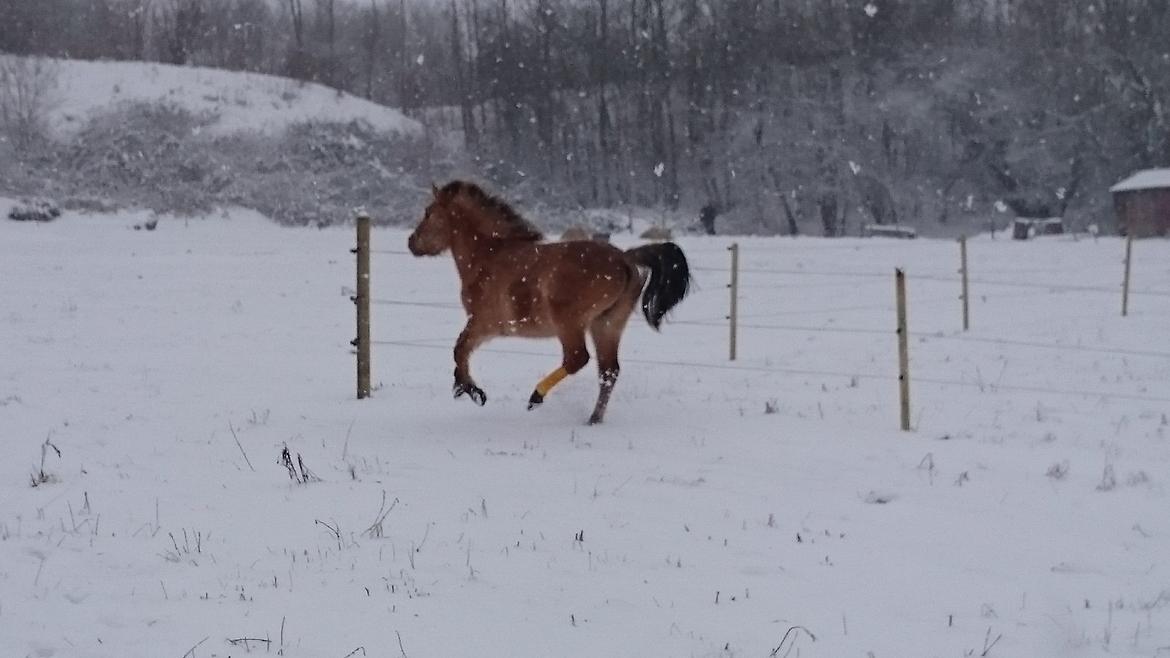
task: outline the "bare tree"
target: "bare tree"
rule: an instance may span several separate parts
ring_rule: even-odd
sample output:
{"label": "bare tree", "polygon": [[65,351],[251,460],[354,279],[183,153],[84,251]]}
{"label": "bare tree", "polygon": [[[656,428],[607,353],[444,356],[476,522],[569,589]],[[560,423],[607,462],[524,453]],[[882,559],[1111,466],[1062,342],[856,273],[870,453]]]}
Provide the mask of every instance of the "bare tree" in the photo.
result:
{"label": "bare tree", "polygon": [[323,29],[327,48],[327,60],[324,67],[324,82],[328,85],[340,89],[338,77],[338,68],[336,44],[336,23],[335,0],[317,0],[317,5],[319,29]]}
{"label": "bare tree", "polygon": [[365,79],[364,96],[370,99],[374,98],[374,74],[381,45],[382,35],[381,18],[378,8],[377,0],[370,0],[370,6],[366,13],[367,30],[363,36],[364,75]]}
{"label": "bare tree", "polygon": [[131,60],[141,60],[145,58],[146,50],[147,24],[151,0],[123,0],[117,5],[120,15],[120,28],[114,41],[124,57]]}
{"label": "bare tree", "polygon": [[309,78],[309,59],[305,41],[304,14],[302,0],[287,0],[287,4],[292,32],[292,43],[286,66],[287,73],[292,77],[303,80]]}
{"label": "bare tree", "polygon": [[47,136],[47,114],[54,103],[57,84],[58,69],[55,63],[43,57],[20,57],[9,55],[0,55],[0,126],[6,138],[19,150],[27,149]]}
{"label": "bare tree", "polygon": [[197,41],[201,38],[207,17],[203,0],[169,0],[155,6],[154,21],[154,28],[159,40],[159,49],[162,60],[167,63],[180,65],[187,64],[197,49]]}
{"label": "bare tree", "polygon": [[[592,55],[596,70],[597,119],[599,174],[599,181],[593,186],[593,201],[601,200],[606,203],[612,202],[610,178],[610,171],[614,153],[611,135],[612,130],[610,112],[607,99],[610,75],[609,50],[609,0],[597,0],[599,11],[597,33],[598,46]],[[599,197],[598,186],[601,192]]]}
{"label": "bare tree", "polygon": [[451,0],[450,9],[450,34],[452,63],[455,70],[455,92],[458,96],[462,129],[465,146],[469,149],[475,149],[478,143],[478,131],[476,126],[472,94],[469,84],[469,75],[464,49],[465,38],[459,20],[459,10],[456,0]]}

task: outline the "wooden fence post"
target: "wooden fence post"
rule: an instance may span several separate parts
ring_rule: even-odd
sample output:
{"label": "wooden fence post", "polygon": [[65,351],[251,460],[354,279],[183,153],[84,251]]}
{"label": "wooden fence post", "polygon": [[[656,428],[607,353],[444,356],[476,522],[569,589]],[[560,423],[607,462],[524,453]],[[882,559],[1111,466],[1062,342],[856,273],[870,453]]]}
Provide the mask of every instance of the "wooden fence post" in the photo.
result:
{"label": "wooden fence post", "polygon": [[738,283],[738,272],[739,250],[738,243],[733,243],[729,248],[731,255],[731,270],[729,287],[730,293],[729,326],[729,360],[734,361],[737,355]]}
{"label": "wooden fence post", "polygon": [[357,244],[353,252],[357,255],[356,278],[356,293],[353,299],[356,306],[357,334],[353,344],[356,349],[357,373],[357,399],[363,399],[371,396],[370,302],[370,233],[371,221],[369,216],[363,212],[356,217]]}
{"label": "wooden fence post", "polygon": [[969,298],[968,275],[967,242],[966,236],[964,235],[959,238],[961,265],[961,290],[963,331],[969,330]]}
{"label": "wooden fence post", "polygon": [[1133,238],[1132,230],[1129,230],[1127,238],[1126,245],[1124,269],[1122,305],[1122,316],[1126,317],[1128,313],[1128,305],[1132,250]]}
{"label": "wooden fence post", "polygon": [[909,372],[908,359],[907,312],[906,305],[905,274],[899,267],[896,271],[897,332],[898,342],[900,407],[901,430],[910,432]]}

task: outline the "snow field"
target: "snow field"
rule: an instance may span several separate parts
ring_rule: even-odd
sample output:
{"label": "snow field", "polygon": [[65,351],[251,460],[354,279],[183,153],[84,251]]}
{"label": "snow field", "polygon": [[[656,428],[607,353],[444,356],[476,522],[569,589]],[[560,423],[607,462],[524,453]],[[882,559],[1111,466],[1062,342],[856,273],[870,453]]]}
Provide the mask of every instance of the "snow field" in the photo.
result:
{"label": "snow field", "polygon": [[[623,371],[603,427],[583,426],[596,394],[596,377],[582,373],[559,386],[537,412],[523,410],[533,384],[560,360],[555,341],[499,340],[477,353],[472,369],[489,398],[484,409],[450,397],[451,347],[462,322],[451,260],[375,253],[372,284],[374,306],[374,398],[353,401],[352,230],[282,229],[244,211],[199,221],[164,218],[155,232],[132,231],[137,216],[67,216],[49,225],[0,224],[0,438],[8,458],[0,462],[0,644],[19,656],[234,656],[282,649],[285,656],[469,656],[768,656],[968,656],[1153,656],[1170,644],[1170,515],[1166,515],[1170,397],[1170,353],[1161,339],[1170,316],[1170,243],[1136,243],[1131,317],[1120,318],[1121,241],[971,241],[972,331],[960,333],[956,244],[945,241],[741,239],[740,359],[727,362],[727,239],[683,238],[699,287],[657,335],[635,316],[623,344]],[[914,433],[898,432],[893,267],[908,274]],[[321,481],[294,483],[276,459],[286,444]],[[375,250],[403,251],[405,232],[375,229]],[[46,437],[61,451],[44,459],[49,482],[30,487]]]}

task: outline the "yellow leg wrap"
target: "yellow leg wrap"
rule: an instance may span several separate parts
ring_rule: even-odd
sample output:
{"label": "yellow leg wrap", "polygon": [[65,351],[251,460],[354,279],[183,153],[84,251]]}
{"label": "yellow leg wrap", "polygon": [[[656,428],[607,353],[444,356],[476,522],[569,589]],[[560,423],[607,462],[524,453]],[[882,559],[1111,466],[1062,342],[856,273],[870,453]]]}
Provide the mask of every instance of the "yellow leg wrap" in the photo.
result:
{"label": "yellow leg wrap", "polygon": [[560,367],[551,373],[543,379],[536,385],[535,389],[542,397],[548,394],[551,389],[568,376],[568,374],[564,367]]}

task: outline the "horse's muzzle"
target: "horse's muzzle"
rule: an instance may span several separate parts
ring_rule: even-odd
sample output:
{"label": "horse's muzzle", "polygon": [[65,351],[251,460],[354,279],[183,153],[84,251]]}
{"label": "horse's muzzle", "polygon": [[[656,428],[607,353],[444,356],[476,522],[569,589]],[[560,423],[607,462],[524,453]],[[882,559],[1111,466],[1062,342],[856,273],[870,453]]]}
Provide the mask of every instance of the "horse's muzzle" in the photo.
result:
{"label": "horse's muzzle", "polygon": [[416,256],[420,256],[424,255],[419,249],[417,242],[417,237],[415,234],[411,234],[408,239],[408,248],[412,255]]}

